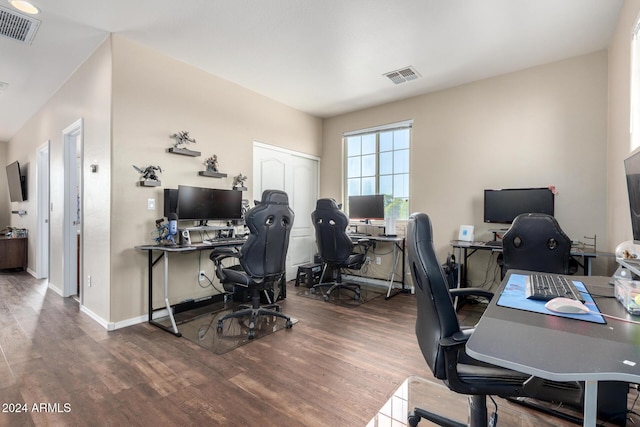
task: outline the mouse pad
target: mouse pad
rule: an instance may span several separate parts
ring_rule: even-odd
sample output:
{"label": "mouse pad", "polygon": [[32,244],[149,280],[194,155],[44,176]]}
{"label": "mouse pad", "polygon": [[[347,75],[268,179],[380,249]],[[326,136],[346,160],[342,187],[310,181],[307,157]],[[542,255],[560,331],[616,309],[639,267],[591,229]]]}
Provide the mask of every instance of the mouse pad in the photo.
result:
{"label": "mouse pad", "polygon": [[505,287],[498,300],[497,305],[505,307],[518,309],[545,314],[593,322],[596,323],[606,324],[606,322],[600,313],[598,308],[582,282],[577,281],[573,281],[585,300],[585,304],[591,312],[586,314],[576,314],[558,313],[548,310],[545,306],[546,301],[527,299],[525,295],[526,287],[526,275],[516,274],[511,274],[509,281]]}

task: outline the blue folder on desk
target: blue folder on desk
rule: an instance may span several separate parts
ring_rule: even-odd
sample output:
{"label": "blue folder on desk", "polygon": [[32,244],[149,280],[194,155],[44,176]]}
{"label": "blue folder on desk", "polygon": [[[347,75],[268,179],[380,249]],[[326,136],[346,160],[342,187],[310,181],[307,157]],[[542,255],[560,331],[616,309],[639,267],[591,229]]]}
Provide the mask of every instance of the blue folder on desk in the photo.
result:
{"label": "blue folder on desk", "polygon": [[527,299],[525,293],[527,276],[519,274],[511,274],[508,282],[497,301],[497,305],[505,307],[518,309],[545,314],[593,322],[596,323],[607,324],[600,312],[593,299],[582,282],[577,281],[573,281],[585,300],[585,304],[591,312],[586,314],[569,314],[552,312],[545,307],[545,301]]}

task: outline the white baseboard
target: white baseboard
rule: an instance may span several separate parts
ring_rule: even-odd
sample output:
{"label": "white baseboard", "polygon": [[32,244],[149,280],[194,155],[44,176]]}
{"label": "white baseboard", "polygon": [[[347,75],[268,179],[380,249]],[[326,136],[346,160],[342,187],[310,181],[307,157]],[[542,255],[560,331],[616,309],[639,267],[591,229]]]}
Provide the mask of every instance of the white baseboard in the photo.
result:
{"label": "white baseboard", "polygon": [[56,293],[60,296],[64,296],[63,295],[62,289],[59,288],[52,283],[50,282],[48,282],[48,288],[55,292]]}
{"label": "white baseboard", "polygon": [[80,305],[80,311],[84,313],[88,316],[109,331],[114,329],[110,327],[110,322],[108,322],[89,309],[85,306],[81,304]]}

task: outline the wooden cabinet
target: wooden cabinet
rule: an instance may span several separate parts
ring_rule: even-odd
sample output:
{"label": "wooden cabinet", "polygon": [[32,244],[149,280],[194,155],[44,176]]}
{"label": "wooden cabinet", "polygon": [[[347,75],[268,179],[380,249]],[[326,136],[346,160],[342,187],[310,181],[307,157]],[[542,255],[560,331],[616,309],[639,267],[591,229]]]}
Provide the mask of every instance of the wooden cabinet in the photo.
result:
{"label": "wooden cabinet", "polygon": [[12,238],[0,237],[0,269],[12,269],[21,268],[26,270],[27,266],[27,243],[28,241],[26,237],[16,238]]}

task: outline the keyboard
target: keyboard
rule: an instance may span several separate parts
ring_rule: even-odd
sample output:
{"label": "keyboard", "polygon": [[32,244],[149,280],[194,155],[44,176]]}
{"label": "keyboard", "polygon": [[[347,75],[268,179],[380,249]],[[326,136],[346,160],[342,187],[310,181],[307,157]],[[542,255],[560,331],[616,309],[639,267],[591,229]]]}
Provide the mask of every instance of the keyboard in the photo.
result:
{"label": "keyboard", "polygon": [[584,303],[584,299],[572,281],[562,276],[554,274],[532,274],[527,277],[526,286],[526,297],[529,299],[547,301],[557,297],[563,297],[578,300]]}
{"label": "keyboard", "polygon": [[219,238],[208,240],[203,240],[202,243],[213,247],[222,246],[241,246],[246,242],[246,238],[236,237],[232,238]]}
{"label": "keyboard", "polygon": [[500,240],[491,240],[493,241],[488,241],[484,242],[485,247],[486,246],[493,247],[502,247],[502,241]]}

